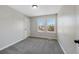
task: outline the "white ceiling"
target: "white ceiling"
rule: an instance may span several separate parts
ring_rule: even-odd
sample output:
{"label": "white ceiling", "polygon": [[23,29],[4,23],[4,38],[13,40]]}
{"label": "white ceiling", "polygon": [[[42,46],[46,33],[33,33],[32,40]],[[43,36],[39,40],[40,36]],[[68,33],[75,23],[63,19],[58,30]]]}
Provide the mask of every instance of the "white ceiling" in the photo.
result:
{"label": "white ceiling", "polygon": [[32,8],[32,5],[11,5],[8,7],[10,7],[28,16],[33,17],[31,16],[36,16],[45,15],[58,13],[59,9],[60,11],[61,5],[37,5],[40,7],[36,9]]}

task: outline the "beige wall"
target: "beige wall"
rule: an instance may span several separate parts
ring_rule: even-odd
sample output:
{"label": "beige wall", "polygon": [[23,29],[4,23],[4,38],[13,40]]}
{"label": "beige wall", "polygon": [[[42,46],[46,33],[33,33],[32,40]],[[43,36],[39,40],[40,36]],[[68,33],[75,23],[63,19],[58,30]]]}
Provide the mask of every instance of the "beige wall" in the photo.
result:
{"label": "beige wall", "polygon": [[[26,21],[26,25],[24,24],[25,20],[28,20],[26,16],[26,19],[25,16],[22,14],[12,9],[7,6],[0,6],[0,50],[1,50],[9,46],[14,44],[19,41],[23,40],[29,35],[28,30],[23,30],[27,27],[25,27],[29,22],[30,21]],[[30,30],[30,29],[29,28],[29,30]],[[27,31],[27,32],[26,33],[26,31]]]}
{"label": "beige wall", "polygon": [[[57,32],[55,31],[53,33],[48,33],[48,32],[39,32],[37,31],[37,19],[36,19],[37,17],[32,17],[30,21],[31,22],[30,24],[32,25],[30,27],[31,28],[31,35],[32,37],[41,37],[42,38],[56,39]],[[56,19],[57,18],[56,14],[55,15],[48,15],[47,17],[52,16],[53,17],[53,19]],[[38,16],[38,17],[46,17],[46,16]],[[55,30],[56,30],[56,29]]]}
{"label": "beige wall", "polygon": [[76,53],[75,42],[74,44],[75,36],[75,19],[76,21],[75,16],[75,6],[71,6],[67,5],[69,6],[63,6],[61,10],[59,11],[58,16],[58,40],[60,44],[60,45],[62,48],[65,54],[66,53]]}

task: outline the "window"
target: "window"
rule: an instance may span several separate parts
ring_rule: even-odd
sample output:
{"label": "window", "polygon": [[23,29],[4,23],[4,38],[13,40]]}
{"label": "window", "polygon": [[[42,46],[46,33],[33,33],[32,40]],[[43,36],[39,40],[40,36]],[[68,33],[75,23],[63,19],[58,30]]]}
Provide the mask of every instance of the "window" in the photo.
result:
{"label": "window", "polygon": [[56,19],[51,16],[52,17],[48,16],[47,17],[47,18],[42,17],[38,17],[37,20],[37,31],[40,32],[55,32],[56,30]]}
{"label": "window", "polygon": [[47,19],[47,31],[50,32],[54,31],[55,30],[55,26],[56,22],[55,23],[56,20],[50,17]]}
{"label": "window", "polygon": [[37,23],[37,28],[39,32],[44,32],[46,30],[45,25],[45,19],[41,18],[38,18]]}

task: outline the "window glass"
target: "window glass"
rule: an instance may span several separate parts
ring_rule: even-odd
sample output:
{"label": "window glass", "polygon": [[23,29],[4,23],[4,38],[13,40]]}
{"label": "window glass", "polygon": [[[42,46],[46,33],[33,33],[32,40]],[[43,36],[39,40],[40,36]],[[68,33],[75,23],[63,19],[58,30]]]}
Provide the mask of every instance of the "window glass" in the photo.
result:
{"label": "window glass", "polygon": [[54,32],[52,33],[56,32],[56,18],[51,16],[46,16],[46,19],[43,15],[43,17],[37,17],[36,21],[37,19],[37,31],[40,32],[52,32],[50,33]]}
{"label": "window glass", "polygon": [[50,16],[47,20],[47,31],[54,31],[55,29],[55,23],[56,25],[55,19],[54,19],[51,17]]}
{"label": "window glass", "polygon": [[46,30],[45,27],[45,19],[41,18],[38,18],[37,21],[37,25],[38,31],[45,31]]}

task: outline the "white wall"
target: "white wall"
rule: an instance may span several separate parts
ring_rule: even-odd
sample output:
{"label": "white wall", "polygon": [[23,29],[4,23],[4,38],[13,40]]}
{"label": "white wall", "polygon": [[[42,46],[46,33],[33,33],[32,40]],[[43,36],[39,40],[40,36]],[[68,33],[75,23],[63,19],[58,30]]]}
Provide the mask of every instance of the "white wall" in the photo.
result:
{"label": "white wall", "polygon": [[[24,25],[24,22],[25,22],[25,16],[22,14],[8,7],[8,6],[0,6],[0,50],[1,50],[17,42],[25,39],[25,36],[27,37],[28,36],[28,34],[25,35],[26,32],[24,31],[25,25]],[[29,22],[27,21],[26,24]],[[27,17],[26,17],[26,20],[27,20]],[[28,32],[28,31],[27,32]]]}
{"label": "white wall", "polygon": [[[37,17],[45,17],[47,16],[38,16],[36,17],[32,17],[30,21],[31,23],[30,22],[31,26],[30,24],[31,32],[31,36],[34,37],[46,38],[51,39],[56,39],[57,34],[56,31],[56,27],[55,30],[53,33],[43,32],[38,32],[37,29]],[[52,16],[54,18],[52,19],[57,19],[57,16],[55,15],[48,15],[47,17]]]}
{"label": "white wall", "polygon": [[[76,9],[76,40],[79,40],[79,5],[77,5],[75,9]],[[77,51],[76,51],[79,55],[79,44],[77,44],[76,47]]]}
{"label": "white wall", "polygon": [[24,36],[25,38],[30,36],[30,18],[26,16],[24,16]]}
{"label": "white wall", "polygon": [[69,6],[63,6],[61,10],[59,11],[58,16],[58,22],[57,20],[58,24],[58,40],[60,44],[60,45],[62,48],[64,52],[65,53],[69,53],[67,54],[72,53],[76,53],[75,42],[74,44],[75,36],[75,19],[76,21],[75,16],[75,6],[71,6],[67,5]]}
{"label": "white wall", "polygon": [[76,6],[76,18],[77,16],[76,21],[76,39],[79,39],[79,6]]}

